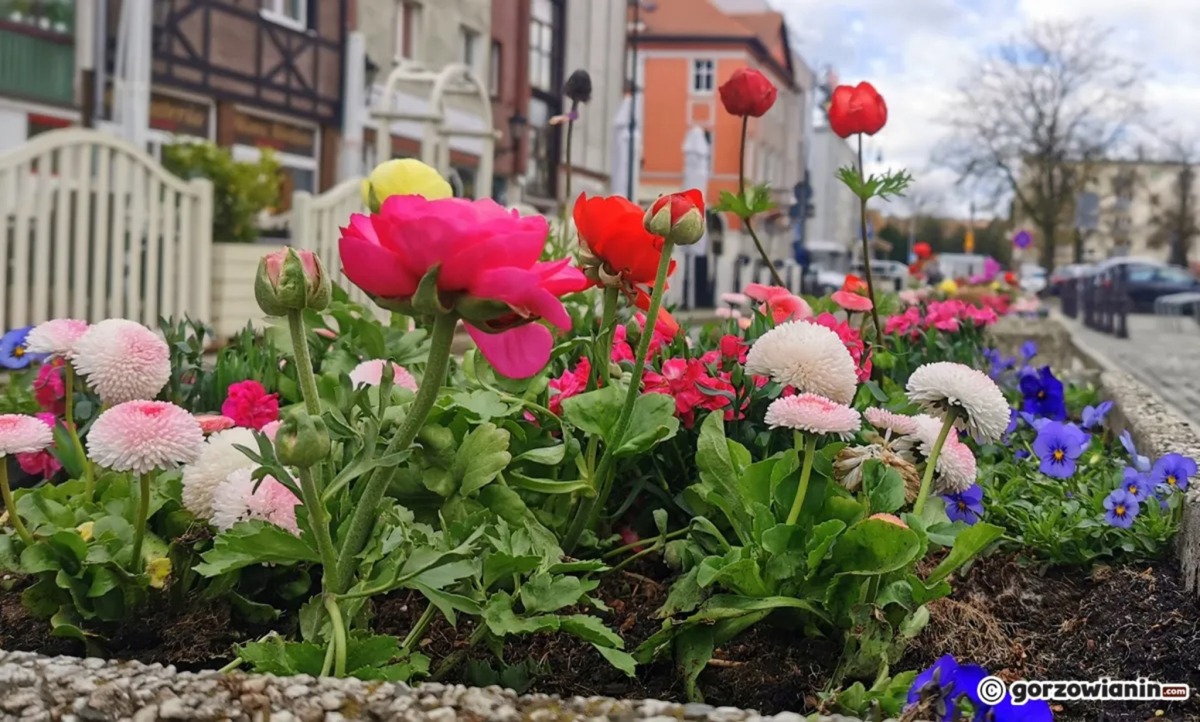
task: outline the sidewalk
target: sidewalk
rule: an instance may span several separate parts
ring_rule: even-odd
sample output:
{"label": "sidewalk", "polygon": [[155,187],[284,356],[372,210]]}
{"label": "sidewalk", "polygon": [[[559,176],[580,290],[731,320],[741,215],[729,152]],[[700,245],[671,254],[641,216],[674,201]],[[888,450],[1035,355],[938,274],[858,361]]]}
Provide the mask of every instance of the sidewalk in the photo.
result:
{"label": "sidewalk", "polygon": [[1078,341],[1099,354],[1115,367],[1128,373],[1156,392],[1168,403],[1177,408],[1184,417],[1195,423],[1200,423],[1200,369],[1196,368],[1200,360],[1200,326],[1191,318],[1181,318],[1177,323],[1150,315],[1129,315],[1128,320],[1129,339],[1121,339],[1089,329],[1081,321],[1059,316]]}

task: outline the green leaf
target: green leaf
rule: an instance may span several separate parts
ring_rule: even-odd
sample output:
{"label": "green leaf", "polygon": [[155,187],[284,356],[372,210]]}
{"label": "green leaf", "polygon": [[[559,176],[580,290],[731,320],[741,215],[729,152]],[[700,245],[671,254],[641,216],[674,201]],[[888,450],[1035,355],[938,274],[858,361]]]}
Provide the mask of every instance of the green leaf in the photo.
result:
{"label": "green leaf", "polygon": [[841,574],[872,575],[884,574],[905,567],[916,558],[920,544],[917,535],[909,529],[882,519],[867,519],[852,526],[840,536],[833,548],[831,560],[834,571]]}
{"label": "green leaf", "polygon": [[715,208],[711,209],[714,212],[727,211],[741,218],[747,217],[750,213],[744,198],[729,191],[721,191],[719,198],[719,202]]}
{"label": "green leaf", "polygon": [[520,596],[525,612],[531,614],[542,612],[552,612],[576,604],[586,591],[590,591],[577,577],[542,574],[524,583],[520,589]]}
{"label": "green leaf", "polygon": [[483,567],[483,583],[485,588],[491,588],[499,579],[506,579],[514,575],[524,575],[538,568],[540,561],[540,557],[536,555],[515,555],[498,551],[485,556]]}
{"label": "green leaf", "polygon": [[704,600],[706,593],[697,580],[699,570],[698,566],[691,569],[672,584],[666,601],[655,615],[661,618],[668,618],[677,614],[690,612],[696,609]]}
{"label": "green leaf", "polygon": [[752,528],[751,519],[742,502],[739,484],[741,470],[735,467],[731,446],[725,435],[723,415],[719,414],[709,414],[702,423],[697,446],[696,461],[702,483],[718,494],[725,503],[723,510],[728,514],[736,532],[743,542],[748,542]]}
{"label": "green leaf", "polygon": [[623,672],[630,677],[635,677],[636,665],[636,661],[632,655],[620,649],[593,643],[593,647],[615,668]]}
{"label": "green leaf", "polygon": [[537,479],[531,478],[517,472],[509,471],[505,474],[506,481],[513,487],[547,495],[581,493],[587,497],[595,497],[595,491],[589,482],[578,480],[569,481],[548,479]]}
{"label": "green leaf", "polygon": [[703,702],[704,698],[696,683],[699,676],[711,659],[716,646],[714,639],[714,629],[710,626],[690,626],[675,637],[675,659],[684,681],[685,691],[689,700],[693,702]]}
{"label": "green leaf", "polygon": [[22,571],[28,574],[36,574],[53,571],[58,571],[61,567],[60,555],[50,546],[44,543],[36,543],[32,546],[26,547],[22,552],[20,558],[20,566]]}
{"label": "green leaf", "polygon": [[268,604],[253,601],[236,592],[229,592],[228,597],[233,607],[239,615],[247,621],[256,624],[268,624],[276,620],[281,616],[281,612]]}
{"label": "green leaf", "polygon": [[1002,536],[1005,530],[1001,527],[980,522],[959,533],[950,552],[927,577],[927,583],[934,584],[946,578],[957,569],[980,553],[987,547]]}
{"label": "green leaf", "polygon": [[457,392],[453,396],[454,402],[460,407],[473,413],[482,422],[487,422],[494,418],[508,417],[512,410],[511,406],[500,398],[495,392],[488,390],[477,390],[470,393]]}
{"label": "green leaf", "polygon": [[563,418],[570,424],[590,435],[597,436],[606,443],[612,443],[612,434],[625,400],[625,392],[616,385],[610,385],[600,389],[571,397],[563,400],[562,405]]}
{"label": "green leaf", "polygon": [[263,641],[248,643],[237,648],[238,657],[250,664],[256,672],[281,676],[293,676],[298,674],[319,675],[323,666],[325,651],[322,647],[310,642],[286,642],[276,634]]}
{"label": "green leaf", "polygon": [[508,523],[517,526],[523,524],[529,510],[517,492],[500,484],[490,484],[479,491],[478,501]]}
{"label": "green leaf", "polygon": [[398,638],[387,635],[371,635],[362,637],[352,636],[347,639],[346,660],[346,669],[352,672],[366,668],[379,668],[385,666],[398,654],[400,644]]}
{"label": "green leaf", "polygon": [[122,578],[118,573],[108,568],[102,567],[92,567],[91,582],[87,594],[88,597],[93,598],[100,597],[112,590],[117,588],[121,585]]}
{"label": "green leaf", "polygon": [[679,422],[675,415],[675,402],[673,397],[662,394],[653,393],[638,396],[635,402],[629,425],[622,443],[613,454],[618,458],[646,453],[661,441],[672,438],[679,430]]}
{"label": "green leaf", "polygon": [[875,513],[885,512],[890,514],[901,508],[905,503],[905,483],[900,474],[894,469],[875,459],[870,459],[863,463],[863,486],[868,492],[870,503],[870,512]]}
{"label": "green leaf", "polygon": [[910,586],[913,605],[919,606],[943,597],[949,596],[952,590],[950,584],[944,580],[940,580],[935,583],[929,584],[911,573],[907,578],[907,582]]}
{"label": "green leaf", "polygon": [[530,449],[520,454],[514,458],[514,461],[525,461],[541,465],[550,466],[555,466],[562,463],[565,458],[567,448],[566,444],[559,444],[554,446]]}
{"label": "green leaf", "polygon": [[430,603],[437,607],[453,627],[457,625],[457,611],[473,616],[478,616],[482,613],[482,609],[476,601],[465,596],[444,591],[424,585],[419,582],[415,582],[411,585],[424,595]]}
{"label": "green leaf", "polygon": [[559,617],[555,615],[544,615],[528,617],[518,617],[512,609],[512,598],[506,593],[493,594],[484,608],[482,618],[492,633],[502,637],[511,634],[528,634],[557,631],[559,627]]}
{"label": "green leaf", "polygon": [[319,561],[318,553],[301,539],[274,525],[255,520],[236,524],[230,529],[221,533],[215,538],[212,549],[201,555],[203,561],[194,568],[202,576],[213,577],[252,565],[268,563],[272,564],[289,565],[308,562],[315,563]]}
{"label": "green leaf", "polygon": [[455,478],[460,479],[459,493],[464,496],[470,496],[494,480],[498,474],[508,466],[512,458],[508,450],[510,438],[509,432],[499,428],[491,423],[484,423],[471,431],[464,439],[456,455],[453,472]]}
{"label": "green leaf", "polygon": [[807,558],[807,567],[811,572],[817,569],[837,540],[838,535],[846,528],[846,524],[838,519],[830,519],[814,526],[811,532],[806,546]]}
{"label": "green leaf", "polygon": [[622,638],[603,624],[601,620],[596,617],[588,615],[575,614],[560,616],[560,629],[581,639],[600,646],[621,649],[625,646]]}
{"label": "green leaf", "polygon": [[713,622],[741,617],[748,614],[765,613],[780,609],[793,609],[805,612],[823,621],[827,620],[826,613],[808,600],[782,596],[754,597],[735,595],[717,595],[710,598],[695,615],[689,618],[688,622]]}

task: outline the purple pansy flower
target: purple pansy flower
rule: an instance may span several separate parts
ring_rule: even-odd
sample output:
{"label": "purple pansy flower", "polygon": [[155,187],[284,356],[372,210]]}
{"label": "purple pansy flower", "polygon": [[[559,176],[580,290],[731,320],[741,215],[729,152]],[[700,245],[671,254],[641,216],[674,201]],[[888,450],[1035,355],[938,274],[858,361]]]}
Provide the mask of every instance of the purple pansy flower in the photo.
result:
{"label": "purple pansy flower", "polygon": [[1197,473],[1197,463],[1192,459],[1176,453],[1170,453],[1157,460],[1149,474],[1149,481],[1156,486],[1160,486],[1171,492],[1178,490],[1183,491],[1188,488],[1190,478]]}
{"label": "purple pansy flower", "polygon": [[1084,429],[1091,430],[1103,425],[1106,417],[1113,407],[1114,403],[1111,401],[1103,401],[1095,407],[1090,406],[1085,406],[1082,413],[1082,426]]}
{"label": "purple pansy flower", "polygon": [[1119,435],[1119,439],[1126,451],[1130,457],[1132,466],[1138,470],[1143,472],[1147,472],[1151,470],[1149,458],[1138,454],[1131,435],[1129,431],[1125,430]]}
{"label": "purple pansy flower", "polygon": [[957,713],[957,703],[964,695],[976,709],[987,709],[978,697],[978,685],[988,674],[985,669],[977,665],[959,665],[952,655],[947,654],[940,658],[929,668],[918,674],[910,688],[907,700],[908,705],[918,704],[922,699],[936,698],[942,701],[937,706],[945,710],[940,722],[946,722],[961,718]]}
{"label": "purple pansy flower", "polygon": [[1019,414],[1021,419],[1025,421],[1028,426],[1035,430],[1039,430],[1044,426],[1052,422],[1054,420],[1047,418],[1039,417],[1032,413],[1024,411],[1020,411]]}
{"label": "purple pansy flower", "polygon": [[946,514],[951,521],[962,521],[969,525],[973,525],[979,521],[984,510],[983,503],[983,489],[977,484],[973,484],[965,490],[959,493],[943,495],[942,497],[946,505]]}
{"label": "purple pansy flower", "polygon": [[26,339],[30,332],[35,327],[27,326],[20,328],[14,329],[0,336],[0,368],[19,370],[26,368],[35,360],[39,361],[45,359],[44,355],[29,353],[25,347]]}
{"label": "purple pansy flower", "polygon": [[1039,470],[1045,475],[1064,479],[1069,478],[1075,473],[1077,460],[1090,441],[1090,437],[1074,424],[1053,421],[1041,426],[1033,444],[1033,450],[1040,460]]}
{"label": "purple pansy flower", "polygon": [[1140,503],[1147,499],[1151,494],[1154,486],[1150,481],[1146,474],[1142,473],[1131,467],[1128,467],[1124,470],[1121,488],[1134,498]]}
{"label": "purple pansy flower", "polygon": [[1066,419],[1066,409],[1063,383],[1053,375],[1048,365],[1037,371],[1029,370],[1022,374],[1019,385],[1023,398],[1023,411],[1057,420]]}
{"label": "purple pansy flower", "polygon": [[1025,362],[1027,362],[1037,355],[1038,351],[1038,346],[1036,342],[1032,340],[1027,340],[1022,345],[1020,351],[1022,357]]}
{"label": "purple pansy flower", "polygon": [[1126,529],[1132,526],[1133,522],[1140,510],[1139,501],[1123,489],[1116,489],[1104,500],[1103,505],[1106,510],[1105,519],[1113,526]]}

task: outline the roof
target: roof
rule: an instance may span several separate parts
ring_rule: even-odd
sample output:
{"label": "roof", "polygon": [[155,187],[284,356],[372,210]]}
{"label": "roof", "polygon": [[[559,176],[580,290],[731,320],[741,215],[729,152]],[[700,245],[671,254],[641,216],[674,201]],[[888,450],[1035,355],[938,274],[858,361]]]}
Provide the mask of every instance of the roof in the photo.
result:
{"label": "roof", "polygon": [[723,12],[708,0],[655,0],[653,10],[642,9],[639,16],[642,27],[639,39],[643,41],[664,42],[710,42],[716,44],[745,44],[788,85],[794,86],[796,82],[793,70],[793,55],[790,48],[785,20],[782,14],[775,11],[731,14]]}

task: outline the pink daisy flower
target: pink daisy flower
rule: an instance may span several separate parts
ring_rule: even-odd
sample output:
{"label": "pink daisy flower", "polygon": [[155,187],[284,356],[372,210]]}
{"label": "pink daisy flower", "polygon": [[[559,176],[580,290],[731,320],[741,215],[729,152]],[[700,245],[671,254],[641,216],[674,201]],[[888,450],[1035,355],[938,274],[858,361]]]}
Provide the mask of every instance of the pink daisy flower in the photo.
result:
{"label": "pink daisy flower", "polygon": [[[49,448],[34,452],[23,452],[14,454],[18,464],[25,473],[33,475],[41,479],[50,479],[63,467],[51,451],[53,443]],[[44,412],[36,414],[36,418],[53,431],[56,421],[54,414]]]}
{"label": "pink daisy flower", "polygon": [[33,329],[26,338],[26,349],[32,353],[44,354],[54,357],[71,357],[76,343],[89,329],[89,325],[86,321],[74,319],[55,319],[40,324]]}
{"label": "pink daisy flower", "polygon": [[384,366],[390,363],[393,369],[394,385],[414,392],[418,390],[417,382],[409,371],[395,362],[381,359],[366,360],[358,365],[349,373],[351,383],[356,387],[360,385],[379,386],[381,382]]}
{"label": "pink daisy flower", "polygon": [[864,414],[867,421],[878,430],[889,431],[894,434],[901,435],[914,434],[917,429],[917,422],[913,417],[896,413],[877,407],[872,407],[865,410]]}
{"label": "pink daisy flower", "polygon": [[17,414],[0,414],[0,457],[17,454],[41,452],[53,444],[52,428],[37,417]]}
{"label": "pink daisy flower", "polygon": [[200,424],[202,432],[207,436],[225,430],[232,428],[236,425],[233,419],[223,415],[215,414],[195,415],[196,420]]}
{"label": "pink daisy flower", "polygon": [[812,434],[831,434],[848,441],[861,427],[861,418],[859,412],[850,407],[811,393],[778,398],[767,409],[764,421],[772,428],[787,428]]}
{"label": "pink daisy flower", "polygon": [[165,341],[145,326],[123,319],[108,319],[91,326],[75,343],[72,360],[75,370],[86,378],[88,384],[100,397],[103,404],[111,406],[134,400],[153,399],[169,381],[171,373],[168,347]]}
{"label": "pink daisy flower", "polygon": [[150,401],[129,401],[115,406],[101,414],[94,423],[87,437],[89,457],[99,465],[117,471],[128,471],[144,474],[156,469],[167,469],[192,462],[197,458],[203,446],[204,438],[200,425],[190,413],[170,402]]}
{"label": "pink daisy flower", "polygon": [[289,489],[273,477],[265,476],[260,483],[253,479],[253,467],[248,467],[234,471],[214,489],[210,522],[216,528],[223,531],[230,529],[239,522],[257,519],[276,525],[299,537],[300,532],[296,519],[295,508],[301,502]]}

